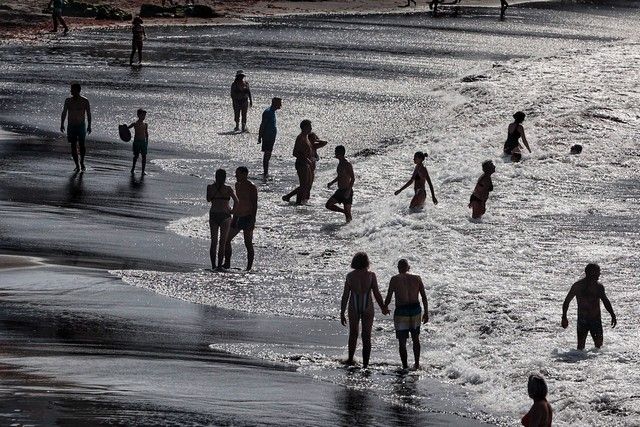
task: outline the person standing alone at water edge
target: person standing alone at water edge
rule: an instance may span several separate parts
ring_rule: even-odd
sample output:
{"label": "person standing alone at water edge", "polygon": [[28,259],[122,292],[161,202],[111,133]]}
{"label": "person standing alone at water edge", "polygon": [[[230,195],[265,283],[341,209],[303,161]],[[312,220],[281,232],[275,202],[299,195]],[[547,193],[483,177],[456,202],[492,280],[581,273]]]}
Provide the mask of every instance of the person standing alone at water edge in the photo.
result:
{"label": "person standing alone at water edge", "polygon": [[[420,328],[421,322],[426,324],[428,321],[428,303],[425,289],[420,276],[408,274],[410,267],[406,259],[400,259],[397,265],[399,273],[391,279],[386,297],[384,303],[387,310],[392,298],[395,292],[395,297],[394,324],[397,338],[399,342],[399,351],[403,369],[408,369],[406,343],[410,333],[413,342],[414,364],[414,369],[419,369],[420,352],[421,350],[419,339]],[[418,296],[421,297],[424,308],[424,313],[423,315]]]}
{"label": "person standing alone at water edge", "polygon": [[247,252],[247,271],[252,269],[254,257],[254,249],[252,240],[256,221],[258,196],[257,188],[248,178],[248,169],[243,166],[236,168],[236,177],[237,181],[235,185],[238,202],[237,206],[234,206],[234,212],[229,235],[226,244],[225,263],[223,268],[229,269],[232,252],[231,242],[236,235],[243,230],[244,241]]}
{"label": "person standing alone at water edge", "polygon": [[588,264],[585,269],[585,277],[574,284],[567,295],[563,304],[561,326],[566,329],[569,323],[567,317],[567,313],[569,305],[575,296],[577,300],[578,315],[577,324],[577,350],[583,350],[585,346],[587,334],[590,333],[596,347],[599,348],[603,345],[603,332],[601,319],[600,300],[602,300],[606,310],[611,314],[611,327],[616,328],[617,320],[610,302],[605,293],[604,286],[598,282],[600,275],[600,267],[596,264]]}
{"label": "person standing alone at water edge", "polygon": [[133,156],[133,164],[131,170],[131,174],[134,174],[136,165],[139,155],[142,155],[141,164],[141,175],[145,176],[146,159],[149,136],[147,123],[144,122],[146,115],[146,111],[140,108],[137,112],[138,120],[127,127],[130,128],[134,127]]}
{"label": "person standing alone at water edge", "polygon": [[482,163],[483,174],[479,179],[470,198],[469,208],[472,208],[472,219],[480,219],[486,210],[486,201],[488,200],[489,194],[493,190],[493,186],[491,176],[495,171],[495,166],[492,161],[488,160]]}
{"label": "person standing alone at water edge", "polygon": [[238,70],[236,73],[235,79],[231,86],[230,95],[232,99],[232,103],[234,112],[234,116],[235,126],[234,131],[239,131],[240,118],[242,118],[242,131],[246,133],[247,112],[249,107],[252,107],[252,97],[248,83],[245,79],[245,75],[242,70]]}
{"label": "person standing alone at water edge", "polygon": [[230,186],[225,185],[226,177],[226,171],[222,169],[218,169],[215,174],[215,182],[207,187],[207,193],[206,198],[211,204],[209,215],[209,222],[211,235],[210,258],[211,263],[214,270],[223,268],[223,260],[230,226],[232,209],[229,204],[229,200],[233,199],[235,208],[238,203],[238,199]]}
{"label": "person standing alone at water edge", "polygon": [[371,348],[371,335],[374,316],[374,308],[372,298],[372,294],[384,314],[388,314],[388,310],[384,307],[381,295],[379,291],[375,273],[368,271],[370,263],[367,254],[363,252],[359,252],[354,255],[351,264],[352,271],[347,275],[341,300],[341,309],[340,318],[343,326],[347,326],[347,319],[345,313],[348,307],[349,338],[348,343],[348,358],[346,364],[353,365],[360,323],[362,323],[362,340],[363,348],[362,352],[363,362],[362,367],[366,369],[369,363]]}
{"label": "person standing alone at water edge", "polygon": [[527,141],[522,124],[526,116],[524,112],[518,111],[513,115],[514,121],[508,126],[508,136],[504,146],[504,155],[510,155],[513,162],[517,162],[521,160],[522,157],[521,152],[521,147],[519,141],[521,137],[523,143],[529,152],[531,154],[531,150]]}
{"label": "person standing alone at water edge", "polygon": [[414,154],[413,160],[416,165],[413,174],[406,184],[394,193],[395,195],[399,195],[403,190],[407,188],[414,182],[414,188],[415,194],[410,203],[410,209],[415,210],[423,208],[426,200],[426,195],[425,182],[429,185],[433,203],[437,206],[438,202],[435,196],[434,190],[428,171],[423,163],[427,156],[425,153],[419,151]]}
{"label": "person standing alone at water edge", "polygon": [[521,424],[526,427],[552,427],[552,422],[553,412],[551,406],[547,400],[548,387],[544,379],[538,375],[529,375],[527,387],[529,396],[534,402],[527,414],[521,419]]}
{"label": "person standing alone at water edge", "polygon": [[263,160],[263,177],[266,181],[268,177],[269,162],[271,157],[277,135],[276,116],[276,111],[280,109],[282,104],[281,98],[275,97],[271,101],[271,106],[266,109],[263,113],[258,135],[258,144],[262,144]]}
{"label": "person standing alone at water edge", "polygon": [[[85,145],[86,135],[91,133],[91,115],[90,104],[87,98],[80,95],[81,86],[78,82],[71,84],[71,97],[68,97],[65,101],[61,117],[61,124],[60,128],[61,132],[65,132],[65,126],[64,124],[68,113],[67,134],[68,141],[71,145],[72,156],[76,166],[75,171],[86,170],[84,162],[86,151]],[[78,151],[79,149],[80,159],[78,157]],[[85,114],[87,121],[85,124]]]}
{"label": "person standing alone at water edge", "polygon": [[138,56],[138,64],[142,64],[142,56],[143,40],[146,40],[146,33],[144,28],[142,19],[139,17],[135,17],[132,22],[132,31],[133,35],[132,42],[132,51],[130,57],[130,66],[133,62],[134,55],[137,50]]}
{"label": "person standing alone at water edge", "polygon": [[[351,209],[353,197],[353,186],[355,179],[353,168],[351,164],[345,157],[346,150],[344,146],[340,145],[335,148],[335,156],[339,162],[337,168],[337,177],[326,185],[329,189],[334,183],[338,182],[338,189],[329,199],[326,203],[325,207],[330,210],[343,213],[347,222],[352,221]],[[343,204],[343,209],[336,206],[339,203]]]}
{"label": "person standing alone at water edge", "polygon": [[52,13],[53,29],[50,31],[56,33],[58,30],[58,22],[64,28],[64,32],[65,36],[68,33],[69,29],[67,25],[62,16],[63,12],[64,4],[64,0],[50,0],[49,5],[48,3],[48,8],[52,8]]}
{"label": "person standing alone at water edge", "polygon": [[313,151],[311,144],[308,137],[312,130],[312,125],[310,120],[303,120],[300,125],[301,131],[297,138],[294,146],[293,155],[296,159],[295,166],[299,181],[299,185],[289,193],[281,198],[288,203],[292,196],[296,195],[296,205],[301,205],[310,199],[310,194],[311,166],[312,159],[311,159]]}

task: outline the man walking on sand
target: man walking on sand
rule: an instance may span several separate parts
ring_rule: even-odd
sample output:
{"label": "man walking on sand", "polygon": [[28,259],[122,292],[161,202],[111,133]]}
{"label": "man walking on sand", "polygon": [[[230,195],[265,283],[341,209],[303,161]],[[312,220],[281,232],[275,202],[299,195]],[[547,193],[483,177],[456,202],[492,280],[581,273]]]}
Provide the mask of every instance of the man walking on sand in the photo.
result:
{"label": "man walking on sand", "polygon": [[[86,135],[91,133],[91,115],[90,104],[87,98],[80,95],[81,87],[79,83],[73,83],[70,90],[72,96],[67,98],[65,101],[61,117],[61,124],[60,128],[61,132],[65,132],[65,122],[68,113],[67,136],[68,141],[71,145],[72,156],[76,166],[75,171],[86,171],[84,160],[86,151],[85,144]],[[78,147],[79,148],[80,160],[78,157]],[[85,114],[87,121],[85,125]]]}
{"label": "man walking on sand", "polygon": [[610,302],[605,293],[604,286],[598,282],[600,275],[600,267],[596,264],[588,264],[585,269],[585,278],[581,279],[572,286],[563,304],[561,326],[566,329],[569,323],[567,317],[567,311],[572,300],[575,296],[577,300],[578,315],[577,322],[577,350],[584,350],[587,334],[590,334],[597,349],[603,345],[603,332],[601,319],[600,300],[602,300],[604,306],[611,316],[611,327],[616,328],[617,320]]}
{"label": "man walking on sand", "polygon": [[263,178],[265,181],[268,177],[269,162],[271,157],[277,134],[276,117],[276,111],[280,109],[282,104],[281,98],[275,97],[272,100],[271,105],[263,113],[258,135],[258,144],[261,144],[261,148],[263,153]]}
{"label": "man walking on sand", "polygon": [[310,120],[303,120],[300,125],[301,131],[297,138],[294,146],[293,155],[296,159],[295,166],[299,181],[299,186],[286,195],[281,198],[288,203],[292,196],[296,195],[296,205],[301,205],[308,201],[310,197],[311,166],[313,151],[311,144],[308,137],[312,130],[312,125]]}
{"label": "man walking on sand", "polygon": [[63,12],[64,4],[64,0],[50,0],[48,7],[50,10],[52,7],[52,12],[53,28],[51,32],[58,32],[58,22],[64,29],[64,36],[68,33],[69,29],[67,25],[62,16]]}
{"label": "man walking on sand", "polygon": [[225,262],[222,268],[229,269],[232,252],[231,242],[236,235],[243,230],[244,243],[247,251],[247,271],[251,270],[254,259],[253,234],[255,226],[257,211],[258,195],[257,188],[248,178],[248,170],[245,166],[241,166],[236,169],[236,182],[235,187],[238,203],[234,208],[233,219],[232,218],[229,234],[226,242],[225,253]]}
{"label": "man walking on sand", "polygon": [[[408,369],[406,343],[410,333],[413,342],[414,364],[414,369],[419,369],[420,349],[419,335],[421,322],[426,324],[428,321],[428,304],[424,286],[419,275],[408,274],[410,267],[406,259],[401,259],[398,263],[398,268],[399,274],[391,278],[384,304],[387,311],[393,295],[395,292],[394,324],[397,338],[399,342],[399,351],[403,369]],[[418,297],[420,294],[424,308],[424,315],[422,312]]]}

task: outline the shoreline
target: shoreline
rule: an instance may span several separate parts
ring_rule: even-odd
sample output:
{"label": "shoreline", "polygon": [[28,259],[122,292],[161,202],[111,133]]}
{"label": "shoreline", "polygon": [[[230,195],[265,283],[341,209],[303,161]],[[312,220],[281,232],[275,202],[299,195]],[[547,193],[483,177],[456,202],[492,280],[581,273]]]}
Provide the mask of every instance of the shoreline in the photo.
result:
{"label": "shoreline", "polygon": [[[316,15],[320,16],[392,13],[403,14],[430,12],[427,2],[418,6],[405,7],[401,0],[385,0],[374,2],[363,0],[354,0],[296,1],[278,0],[274,1],[246,1],[241,4],[231,1],[217,1],[209,2],[220,17],[208,19],[194,18],[145,18],[145,27],[162,26],[207,26],[237,24],[250,24],[252,19]],[[56,36],[49,33],[51,16],[34,10],[34,6],[24,11],[23,17],[18,13],[21,9],[16,9],[15,3],[30,3],[28,2],[7,1],[4,9],[0,9],[0,35],[3,39],[0,43],[20,41],[37,42]],[[65,17],[72,31],[96,29],[114,29],[131,26],[129,21],[98,20],[93,18]],[[462,9],[477,8],[499,8],[499,0],[466,0],[458,6]],[[511,7],[558,2],[561,0],[515,0],[509,3]],[[99,4],[115,4],[135,16],[140,9],[129,4],[120,5],[118,1],[103,1]],[[139,1],[129,2],[137,6]]]}

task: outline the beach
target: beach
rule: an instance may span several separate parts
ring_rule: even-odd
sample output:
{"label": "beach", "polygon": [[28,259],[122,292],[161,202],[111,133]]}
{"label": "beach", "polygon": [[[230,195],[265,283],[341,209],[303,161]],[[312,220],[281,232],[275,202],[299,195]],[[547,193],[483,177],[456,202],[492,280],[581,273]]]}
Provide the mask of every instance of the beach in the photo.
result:
{"label": "beach", "polygon": [[[514,425],[529,407],[525,380],[532,371],[546,375],[556,425],[637,425],[640,420],[637,348],[638,289],[633,280],[638,268],[638,121],[638,3],[603,5],[546,3],[512,8],[502,23],[493,9],[467,6],[456,19],[446,12],[435,21],[426,10],[346,14],[338,13],[254,17],[213,25],[149,26],[143,67],[129,68],[130,28],[91,28],[25,43],[16,39],[0,46],[0,152],[0,243],[1,263],[2,417],[16,423],[46,425],[62,419],[69,425],[110,424],[269,425]],[[398,258],[405,257],[426,283],[432,321],[423,328],[422,370],[406,375],[400,373],[392,319],[376,312],[371,370],[369,375],[344,369],[347,332],[339,323],[339,299],[352,254],[360,249],[368,253],[384,294]],[[206,188],[219,166],[231,171],[244,164],[260,190],[255,270],[243,273],[245,251],[240,238],[234,241],[233,269],[224,275],[209,272]],[[571,306],[569,330],[559,327],[562,301],[589,261],[603,266],[602,280],[618,316],[618,327],[610,329],[604,312],[605,344],[602,350],[575,351],[575,306]],[[86,174],[75,174],[65,138],[58,132],[60,112],[70,81],[80,81],[93,109],[93,133],[89,136]],[[291,150],[301,119],[310,118],[318,135],[331,142],[321,153],[311,204],[295,208],[279,198],[296,184]],[[344,144],[356,172],[353,222],[344,226],[342,216],[323,210],[336,164],[331,154],[335,145]],[[117,124],[132,122],[138,107],[148,110],[150,145],[148,177],[130,176],[131,146],[117,139]],[[424,150],[439,204],[416,214],[408,212],[409,192],[392,196],[411,174],[413,151]],[[255,140],[260,115],[272,96],[283,97],[270,181],[260,182],[261,154]],[[245,71],[255,97],[246,134],[234,134],[228,89],[237,68]],[[516,165],[500,156],[507,126],[515,110],[527,111],[526,130],[534,152]],[[496,162],[495,187],[482,223],[469,222],[468,198],[485,159]],[[575,142],[585,146],[580,157],[567,154]]]}

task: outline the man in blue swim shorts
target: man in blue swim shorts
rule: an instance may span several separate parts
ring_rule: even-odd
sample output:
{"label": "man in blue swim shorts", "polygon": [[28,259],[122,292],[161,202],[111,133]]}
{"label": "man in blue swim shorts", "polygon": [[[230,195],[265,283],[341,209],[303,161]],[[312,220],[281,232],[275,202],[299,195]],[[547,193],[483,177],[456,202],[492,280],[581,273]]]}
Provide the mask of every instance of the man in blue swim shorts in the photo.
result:
{"label": "man in blue swim shorts", "polygon": [[271,157],[277,134],[276,117],[276,111],[280,109],[282,104],[281,98],[275,97],[272,100],[271,105],[263,112],[261,124],[259,129],[258,140],[258,144],[261,144],[263,155],[263,177],[266,181],[268,175],[269,162]]}

